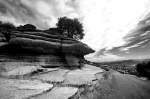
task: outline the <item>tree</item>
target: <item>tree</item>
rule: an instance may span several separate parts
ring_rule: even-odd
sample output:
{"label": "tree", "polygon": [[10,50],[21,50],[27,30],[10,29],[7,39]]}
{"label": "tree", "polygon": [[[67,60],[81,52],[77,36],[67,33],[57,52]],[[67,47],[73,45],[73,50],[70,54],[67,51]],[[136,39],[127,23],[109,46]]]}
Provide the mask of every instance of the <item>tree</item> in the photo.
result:
{"label": "tree", "polygon": [[136,65],[136,69],[139,75],[139,76],[143,76],[149,78],[150,80],[150,61],[146,62],[140,63]]}
{"label": "tree", "polygon": [[21,24],[19,27],[17,27],[18,32],[19,31],[36,31],[36,26],[35,26],[31,24],[26,24],[22,26]]}
{"label": "tree", "polygon": [[4,23],[0,22],[0,31],[4,37],[7,42],[10,40],[11,36],[11,31],[16,30],[16,28],[13,24],[9,23]]}
{"label": "tree", "polygon": [[73,38],[77,40],[83,39],[84,35],[83,30],[84,32],[83,27],[83,26],[79,21],[79,20],[75,18],[76,19],[72,19],[65,17],[61,17],[59,18],[58,19],[58,23],[56,25],[60,34],[64,35],[70,38]]}

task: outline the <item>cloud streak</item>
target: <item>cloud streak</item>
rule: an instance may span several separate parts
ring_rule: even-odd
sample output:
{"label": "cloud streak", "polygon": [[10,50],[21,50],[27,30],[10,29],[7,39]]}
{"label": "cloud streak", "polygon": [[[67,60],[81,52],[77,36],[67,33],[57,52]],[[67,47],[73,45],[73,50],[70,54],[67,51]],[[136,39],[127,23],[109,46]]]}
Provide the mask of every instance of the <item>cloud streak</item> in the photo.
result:
{"label": "cloud streak", "polygon": [[[0,13],[1,17],[0,18],[1,20],[6,21],[12,22],[17,25],[20,24],[24,24],[29,23],[33,24],[37,26],[41,29],[50,28],[48,27],[52,26],[50,27],[55,26],[56,22],[57,22],[57,18],[63,16],[74,17],[78,17],[78,14],[75,8],[76,8],[76,3],[72,4],[70,0],[35,0],[0,0]],[[74,2],[73,0],[71,1]]]}
{"label": "cloud streak", "polygon": [[[144,35],[148,35],[146,33],[140,36],[140,34],[132,33],[132,35],[125,36],[131,32],[130,30],[134,28],[137,24],[139,20],[149,12],[150,4],[149,0],[95,0],[0,0],[0,20],[14,23],[15,25],[24,24],[28,23],[36,25],[38,28],[42,29],[46,29],[55,26],[58,17],[65,16],[72,18],[79,18],[79,20],[83,23],[85,31],[85,37],[83,41],[93,48],[97,50],[103,49],[107,50],[111,52],[111,49],[114,55],[120,55],[117,53],[115,53],[114,49],[119,50],[124,48],[129,49],[136,48],[136,44],[142,42],[143,40],[147,40],[143,43],[141,44],[146,44],[144,43],[148,42],[147,37]],[[138,31],[142,31],[146,30],[149,25],[149,23],[147,26],[143,25],[140,25],[140,26]],[[140,24],[144,23],[146,21],[141,21]],[[149,20],[147,15],[147,18],[144,20]],[[145,30],[143,30],[139,29],[141,28]]]}
{"label": "cloud streak", "polygon": [[129,34],[124,38],[126,42],[127,43],[121,46],[117,47],[116,47],[110,50],[107,50],[107,52],[111,53],[116,55],[125,57],[127,59],[135,59],[150,58],[150,54],[149,56],[150,50],[149,51],[150,47],[150,24],[149,22],[150,18],[150,14],[147,14],[146,17],[145,17],[140,21],[139,22],[136,27],[132,30],[130,34]]}

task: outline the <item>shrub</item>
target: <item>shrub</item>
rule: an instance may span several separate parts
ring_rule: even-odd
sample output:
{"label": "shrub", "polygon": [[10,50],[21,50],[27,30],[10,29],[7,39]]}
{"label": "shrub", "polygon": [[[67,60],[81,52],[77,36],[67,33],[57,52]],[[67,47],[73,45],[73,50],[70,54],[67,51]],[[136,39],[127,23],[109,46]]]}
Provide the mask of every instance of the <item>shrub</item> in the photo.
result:
{"label": "shrub", "polygon": [[11,31],[16,30],[16,28],[13,24],[9,23],[4,23],[0,22],[0,31],[4,37],[6,39],[4,40],[8,42],[10,40],[11,36]]}
{"label": "shrub", "polygon": [[62,34],[67,37],[77,39],[75,40],[79,40],[83,39],[84,35],[83,30],[84,32],[83,27],[82,22],[81,24],[79,20],[75,18],[76,19],[72,19],[65,17],[61,17],[58,19],[58,23],[56,25],[58,29],[58,30],[60,33],[61,34]]}
{"label": "shrub", "polygon": [[139,75],[139,76],[146,77],[150,79],[150,61],[148,62],[146,62],[140,63],[136,65],[136,69]]}
{"label": "shrub", "polygon": [[19,27],[17,27],[18,32],[19,31],[36,31],[36,26],[35,26],[31,24],[26,24],[22,26],[21,24]]}

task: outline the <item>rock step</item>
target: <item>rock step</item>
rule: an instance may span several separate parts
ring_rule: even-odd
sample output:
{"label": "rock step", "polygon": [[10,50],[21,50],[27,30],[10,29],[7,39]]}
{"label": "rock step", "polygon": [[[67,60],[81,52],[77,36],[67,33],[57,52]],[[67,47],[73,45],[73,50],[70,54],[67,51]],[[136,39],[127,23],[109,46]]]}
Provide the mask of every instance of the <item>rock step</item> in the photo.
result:
{"label": "rock step", "polygon": [[34,97],[30,98],[31,99],[67,99],[75,94],[78,90],[77,88],[71,87],[56,87],[52,89],[52,90],[41,95],[38,95]]}
{"label": "rock step", "polygon": [[64,77],[67,73],[69,70],[60,69],[55,71],[50,71],[50,72],[37,75],[33,76],[32,75],[32,79],[36,79],[47,82],[63,82],[65,78]]}
{"label": "rock step", "polygon": [[42,81],[33,80],[35,81],[27,80],[22,80],[10,79],[6,79],[0,78],[0,99],[25,99],[32,96],[43,93],[44,92],[52,88],[53,86],[52,84],[44,83],[40,82]]}

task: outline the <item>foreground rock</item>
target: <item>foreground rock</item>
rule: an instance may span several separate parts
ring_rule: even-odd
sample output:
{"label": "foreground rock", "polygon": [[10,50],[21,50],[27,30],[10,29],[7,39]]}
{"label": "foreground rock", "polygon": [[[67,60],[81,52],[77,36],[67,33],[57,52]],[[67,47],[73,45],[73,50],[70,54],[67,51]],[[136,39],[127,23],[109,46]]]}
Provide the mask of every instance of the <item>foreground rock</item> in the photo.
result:
{"label": "foreground rock", "polygon": [[70,87],[57,87],[53,88],[50,92],[45,93],[41,95],[37,95],[37,96],[30,98],[33,99],[67,99],[75,94],[78,90],[78,88]]}
{"label": "foreground rock", "polygon": [[0,98],[3,99],[23,99],[34,96],[35,95],[39,94],[46,91],[47,90],[51,89],[53,86],[52,84],[44,83],[40,82],[42,81],[33,80],[35,81],[31,80],[26,80],[12,79],[0,78]]}
{"label": "foreground rock", "polygon": [[24,67],[19,67],[12,70],[6,72],[2,72],[1,75],[4,76],[8,76],[8,77],[12,76],[16,76],[29,74],[35,71],[38,71],[39,68],[39,70],[41,69],[36,66],[26,66]]}
{"label": "foreground rock", "polygon": [[[142,80],[134,76],[128,75],[124,75],[112,70],[108,71],[105,71],[100,68],[90,65],[84,64],[84,66],[80,69],[71,70],[63,68],[43,68],[43,71],[33,73],[26,72],[27,74],[21,74],[17,75],[22,77],[19,77],[15,78],[1,77],[0,80],[0,97],[3,99],[56,99],[119,99],[149,99],[150,95],[150,81]],[[24,70],[22,69],[21,68],[20,72]],[[30,76],[26,76],[30,73]]]}

